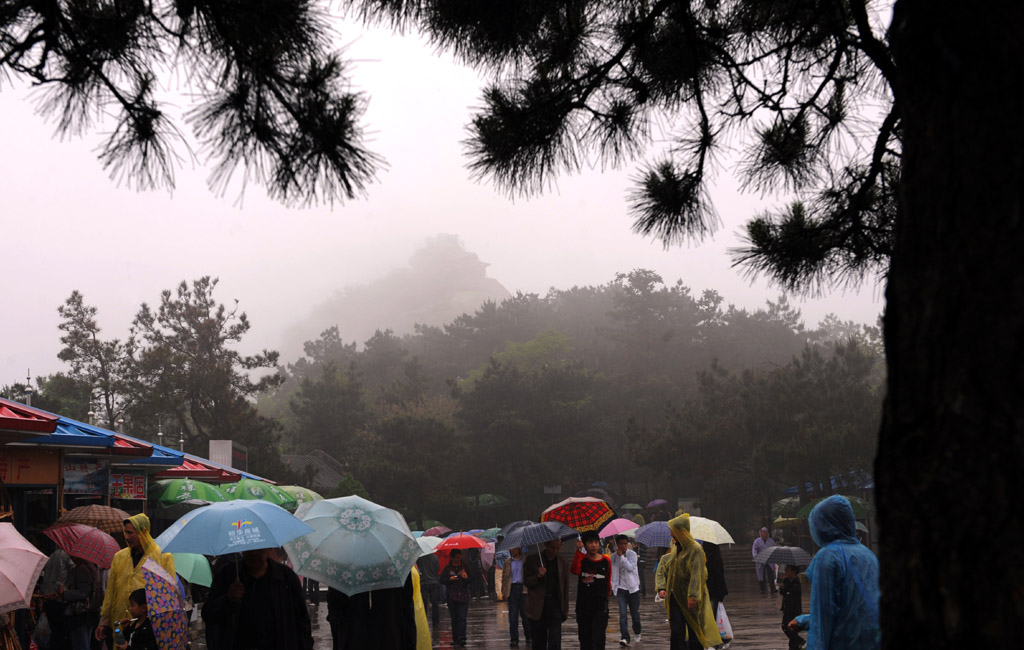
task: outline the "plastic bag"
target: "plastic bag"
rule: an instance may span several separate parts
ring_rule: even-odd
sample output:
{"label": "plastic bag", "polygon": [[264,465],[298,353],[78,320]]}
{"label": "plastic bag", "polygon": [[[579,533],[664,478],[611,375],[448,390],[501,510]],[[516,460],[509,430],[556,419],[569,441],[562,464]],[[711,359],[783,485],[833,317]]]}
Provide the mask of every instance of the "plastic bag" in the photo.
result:
{"label": "plastic bag", "polygon": [[41,647],[48,647],[49,645],[51,634],[51,630],[47,614],[44,612],[39,618],[31,636],[31,640]]}
{"label": "plastic bag", "polygon": [[718,603],[717,617],[716,615],[718,628],[723,641],[731,641],[733,638],[733,632],[729,618],[723,603]]}

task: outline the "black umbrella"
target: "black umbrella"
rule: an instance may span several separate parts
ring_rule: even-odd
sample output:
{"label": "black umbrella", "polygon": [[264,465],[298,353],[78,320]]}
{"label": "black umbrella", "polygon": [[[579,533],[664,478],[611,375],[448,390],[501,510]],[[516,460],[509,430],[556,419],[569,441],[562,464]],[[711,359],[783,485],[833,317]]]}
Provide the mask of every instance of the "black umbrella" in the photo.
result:
{"label": "black umbrella", "polygon": [[805,550],[799,547],[783,546],[774,546],[762,550],[754,559],[754,562],[760,565],[767,563],[798,566],[805,567],[809,564],[812,558]]}

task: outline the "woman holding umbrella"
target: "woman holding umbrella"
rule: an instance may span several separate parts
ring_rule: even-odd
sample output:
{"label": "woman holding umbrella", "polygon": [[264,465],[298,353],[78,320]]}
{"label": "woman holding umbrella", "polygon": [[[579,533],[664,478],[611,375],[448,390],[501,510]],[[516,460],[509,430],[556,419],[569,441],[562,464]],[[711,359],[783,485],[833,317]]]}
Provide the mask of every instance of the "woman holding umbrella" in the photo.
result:
{"label": "woman holding umbrella", "polygon": [[451,551],[449,562],[441,572],[439,582],[447,587],[449,612],[450,612],[453,640],[453,645],[466,646],[466,626],[470,596],[470,577],[463,563],[462,550],[457,548]]}
{"label": "woman holding umbrella", "polygon": [[170,553],[163,553],[150,534],[150,521],[147,515],[139,513],[123,520],[124,536],[128,546],[115,554],[111,565],[105,594],[100,613],[100,619],[94,635],[97,640],[102,641],[110,635],[110,622],[122,619],[129,606],[129,596],[134,590],[146,587],[141,567],[147,558],[151,558],[166,569],[173,576],[175,572],[173,557]]}

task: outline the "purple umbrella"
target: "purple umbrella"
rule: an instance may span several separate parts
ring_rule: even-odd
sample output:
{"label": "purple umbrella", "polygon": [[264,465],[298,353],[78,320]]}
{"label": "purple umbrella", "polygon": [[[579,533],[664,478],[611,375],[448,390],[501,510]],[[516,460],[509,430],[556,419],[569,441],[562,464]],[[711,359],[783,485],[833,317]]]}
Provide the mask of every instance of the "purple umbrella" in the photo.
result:
{"label": "purple umbrella", "polygon": [[669,504],[665,499],[656,499],[651,501],[647,504],[647,508],[652,508],[665,505]]}

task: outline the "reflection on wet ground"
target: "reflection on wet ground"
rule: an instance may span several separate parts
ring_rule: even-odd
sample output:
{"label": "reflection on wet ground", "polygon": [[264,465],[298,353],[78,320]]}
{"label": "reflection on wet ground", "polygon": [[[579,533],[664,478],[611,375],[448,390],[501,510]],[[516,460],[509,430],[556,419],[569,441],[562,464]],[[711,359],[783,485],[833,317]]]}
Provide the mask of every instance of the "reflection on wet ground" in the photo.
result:
{"label": "reflection on wet ground", "polygon": [[[761,595],[752,570],[749,576],[735,573],[727,574],[730,592],[725,602],[734,630],[735,640],[728,646],[730,650],[784,650],[789,642],[781,630],[781,598],[777,595]],[[506,603],[484,598],[472,601],[469,609],[467,648],[493,649],[509,648],[509,634]],[[649,594],[641,603],[642,640],[632,642],[629,647],[642,648],[669,648],[669,629],[662,605],[654,603],[653,596]],[[314,627],[315,649],[331,650],[330,627],[326,620],[327,608],[325,601],[317,605],[309,605]],[[432,631],[433,647],[443,649],[453,648],[450,624],[446,607],[442,607],[440,625]],[[610,618],[607,633],[607,645],[609,649],[619,647],[618,616],[617,607],[613,598],[610,608]],[[570,650],[579,648],[574,615],[570,608],[569,618],[563,626],[563,648]],[[194,629],[193,649],[205,649],[201,629]],[[520,648],[527,648],[525,641],[520,637]],[[804,603],[806,609],[807,593],[805,588]],[[575,584],[571,583],[570,591],[575,591]],[[571,603],[576,599],[571,595]]]}

